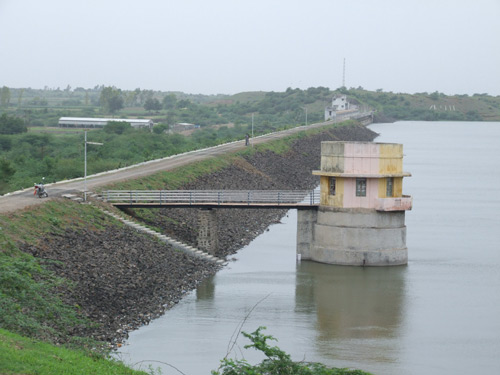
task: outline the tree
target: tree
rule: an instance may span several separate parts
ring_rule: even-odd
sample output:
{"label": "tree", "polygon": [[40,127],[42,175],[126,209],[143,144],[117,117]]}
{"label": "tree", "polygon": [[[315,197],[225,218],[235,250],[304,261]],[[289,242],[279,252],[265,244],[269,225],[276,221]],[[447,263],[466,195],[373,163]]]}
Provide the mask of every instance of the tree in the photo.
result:
{"label": "tree", "polygon": [[145,101],[144,108],[145,110],[150,111],[158,111],[162,109],[162,106],[158,99],[154,98],[149,98]]}
{"label": "tree", "polygon": [[153,127],[153,133],[157,134],[161,134],[165,132],[165,131],[169,129],[169,125],[167,124],[158,124]]}
{"label": "tree", "polygon": [[114,113],[119,110],[123,108],[123,98],[120,96],[114,96],[110,98],[108,102],[108,110],[110,113]]}
{"label": "tree", "polygon": [[439,99],[440,95],[438,91],[436,91],[432,93],[429,96],[429,98],[435,101]]}
{"label": "tree", "polygon": [[0,135],[0,152],[5,151],[9,151],[12,147],[12,141],[11,137],[4,135]]}
{"label": "tree", "polygon": [[164,110],[165,109],[171,109],[175,108],[177,101],[177,99],[175,95],[173,94],[169,94],[164,97],[162,102]]}
{"label": "tree", "polygon": [[104,126],[104,131],[108,133],[123,134],[126,130],[130,130],[132,128],[130,124],[128,122],[122,121],[109,121],[105,127]]}
{"label": "tree", "polygon": [[23,96],[25,89],[23,88],[19,90],[18,99],[18,105],[17,105],[20,109],[21,105]]}
{"label": "tree", "polygon": [[5,191],[8,185],[8,183],[11,178],[14,174],[16,172],[14,167],[12,166],[10,161],[5,159],[6,158],[1,158],[0,161],[0,191]]}
{"label": "tree", "polygon": [[100,105],[106,112],[113,113],[123,108],[124,101],[121,90],[113,87],[104,87],[101,92],[99,101]]}
{"label": "tree", "polygon": [[190,100],[186,99],[182,99],[182,100],[177,101],[176,106],[176,108],[180,109],[185,108],[189,108],[192,104]]}
{"label": "tree", "polygon": [[140,88],[136,88],[134,91],[130,91],[126,94],[125,98],[125,102],[126,106],[131,107],[135,106],[137,104],[139,93],[140,95]]}
{"label": "tree", "polygon": [[10,116],[4,113],[4,114],[0,116],[0,134],[16,134],[20,133],[27,132],[27,128],[24,122],[20,117]]}
{"label": "tree", "polygon": [[0,103],[1,107],[5,108],[9,105],[11,97],[10,89],[8,87],[4,86],[3,85],[0,95]]}
{"label": "tree", "polygon": [[143,90],[139,92],[139,103],[143,105],[146,101],[148,99],[153,98],[154,92],[155,91],[149,90]]}

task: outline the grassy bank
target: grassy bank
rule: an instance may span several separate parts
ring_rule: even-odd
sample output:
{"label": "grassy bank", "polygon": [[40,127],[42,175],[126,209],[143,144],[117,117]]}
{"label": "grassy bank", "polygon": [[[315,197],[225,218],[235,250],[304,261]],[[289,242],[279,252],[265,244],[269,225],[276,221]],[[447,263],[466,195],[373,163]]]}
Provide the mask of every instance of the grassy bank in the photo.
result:
{"label": "grassy bank", "polygon": [[132,375],[146,374],[145,372],[132,370],[121,363],[107,359],[82,350],[73,350],[20,336],[4,330],[0,329],[0,374],[29,374],[46,375],[63,374],[67,375],[96,374],[124,375],[128,374]]}

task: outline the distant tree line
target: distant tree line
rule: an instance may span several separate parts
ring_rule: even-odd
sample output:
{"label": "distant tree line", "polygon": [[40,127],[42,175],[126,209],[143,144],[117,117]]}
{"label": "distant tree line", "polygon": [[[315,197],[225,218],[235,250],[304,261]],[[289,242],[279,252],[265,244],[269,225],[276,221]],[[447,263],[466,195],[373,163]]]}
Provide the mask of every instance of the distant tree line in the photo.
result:
{"label": "distant tree line", "polygon": [[[23,118],[27,126],[55,126],[59,117],[66,116],[86,117],[105,116],[109,115],[123,117],[152,118],[157,124],[172,125],[178,122],[188,122],[204,127],[213,125],[234,124],[247,125],[251,120],[252,114],[262,128],[269,129],[293,126],[305,122],[305,112],[307,108],[309,122],[323,121],[324,109],[335,94],[346,94],[354,103],[377,110],[377,117],[392,120],[500,120],[500,98],[478,93],[472,96],[464,95],[447,96],[437,91],[430,93],[405,94],[385,92],[381,89],[374,91],[365,90],[361,87],[348,89],[343,87],[333,91],[325,87],[312,87],[304,90],[296,88],[287,88],[284,92],[244,93],[233,95],[196,95],[140,89],[124,90],[110,86],[98,85],[90,89],[78,88],[72,89],[69,85],[63,89],[59,88],[53,89],[46,87],[42,90],[9,88],[5,86],[0,89],[0,113],[5,112]],[[466,102],[464,106],[452,112],[430,111],[429,106],[421,103],[432,103],[437,104],[451,99]]]}

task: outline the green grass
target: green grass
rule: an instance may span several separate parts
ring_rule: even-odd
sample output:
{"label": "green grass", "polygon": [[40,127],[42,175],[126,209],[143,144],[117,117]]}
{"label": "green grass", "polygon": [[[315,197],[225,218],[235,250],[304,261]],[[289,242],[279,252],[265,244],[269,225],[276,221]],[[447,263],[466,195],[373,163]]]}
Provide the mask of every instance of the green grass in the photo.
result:
{"label": "green grass", "polygon": [[145,374],[145,372],[132,370],[119,362],[107,359],[101,356],[93,355],[90,353],[78,350],[72,350],[27,338],[0,329],[0,374],[22,374],[53,375],[62,374],[66,375],[95,374]]}
{"label": "green grass", "polygon": [[225,155],[217,158],[212,158],[177,168],[171,171],[160,172],[146,177],[142,177],[138,179],[124,181],[119,183],[106,185],[97,191],[112,190],[150,190],[165,189],[174,190],[179,188],[183,185],[203,175],[211,173],[227,166],[234,160],[234,156],[229,155]]}
{"label": "green grass", "polygon": [[76,230],[83,228],[92,228],[95,230],[103,229],[112,220],[107,216],[90,205],[79,205],[73,202],[67,201],[48,201],[42,205],[7,215],[0,215],[0,226],[3,234],[8,236],[9,239],[17,242],[21,241],[33,244],[37,243],[38,239],[49,233],[57,234],[63,232],[67,227]]}
{"label": "green grass", "polygon": [[343,126],[352,126],[358,124],[355,120],[349,120],[343,122],[324,126],[322,127],[299,132],[280,139],[278,139],[268,142],[259,144],[254,147],[243,150],[238,153],[240,155],[258,153],[269,151],[279,155],[282,155],[289,151],[292,143],[296,140],[306,137],[310,136]]}

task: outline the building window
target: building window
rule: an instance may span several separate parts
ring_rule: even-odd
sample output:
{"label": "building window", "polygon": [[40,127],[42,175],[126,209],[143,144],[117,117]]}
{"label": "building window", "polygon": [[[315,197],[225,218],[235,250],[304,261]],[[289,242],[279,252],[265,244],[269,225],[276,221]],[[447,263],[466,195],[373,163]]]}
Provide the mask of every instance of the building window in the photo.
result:
{"label": "building window", "polygon": [[394,182],[394,178],[390,177],[391,178],[387,178],[386,183],[386,196],[389,197],[393,197],[393,190]]}
{"label": "building window", "polygon": [[357,178],[356,181],[356,196],[365,197],[366,195],[366,186],[367,182],[366,178]]}
{"label": "building window", "polygon": [[330,177],[329,180],[329,194],[335,196],[336,192],[336,181],[335,177]]}

